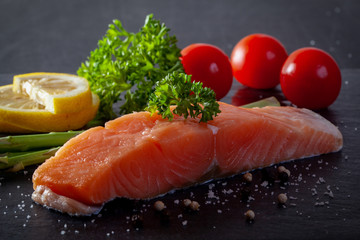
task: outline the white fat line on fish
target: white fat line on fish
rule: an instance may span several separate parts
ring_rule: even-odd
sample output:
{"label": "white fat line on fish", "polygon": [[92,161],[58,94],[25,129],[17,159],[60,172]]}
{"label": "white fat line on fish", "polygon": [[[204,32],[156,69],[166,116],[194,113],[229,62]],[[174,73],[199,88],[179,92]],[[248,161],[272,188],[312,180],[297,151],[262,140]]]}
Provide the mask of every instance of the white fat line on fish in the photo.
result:
{"label": "white fat line on fish", "polygon": [[217,158],[216,145],[217,144],[216,139],[217,141],[217,136],[216,136],[218,132],[219,128],[213,125],[209,124],[207,124],[207,126],[212,132],[214,136],[214,157],[211,164],[210,163],[209,167],[206,172],[207,173],[211,172],[216,167],[219,165],[218,162]]}
{"label": "white fat line on fish", "polygon": [[212,129],[212,131],[214,135],[214,137],[217,133],[219,129],[219,128],[210,124],[207,124],[207,126],[211,131]]}

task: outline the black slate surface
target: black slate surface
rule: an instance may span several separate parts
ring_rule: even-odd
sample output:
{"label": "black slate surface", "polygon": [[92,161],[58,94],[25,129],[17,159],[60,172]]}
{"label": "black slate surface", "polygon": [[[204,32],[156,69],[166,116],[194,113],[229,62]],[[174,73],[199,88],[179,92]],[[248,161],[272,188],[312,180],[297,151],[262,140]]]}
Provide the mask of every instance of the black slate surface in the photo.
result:
{"label": "black slate surface", "polygon": [[[330,108],[319,113],[339,127],[344,136],[344,147],[342,151],[317,157],[293,161],[283,164],[292,172],[288,185],[282,185],[276,181],[271,187],[262,180],[263,170],[253,170],[254,182],[249,186],[251,198],[249,202],[242,200],[241,191],[245,185],[241,175],[177,191],[161,198],[169,211],[169,222],[162,222],[160,216],[153,211],[152,205],[157,199],[139,202],[118,199],[106,204],[100,215],[82,218],[74,218],[44,208],[33,203],[30,198],[32,191],[31,176],[36,167],[31,167],[15,174],[0,173],[0,239],[213,239],[357,239],[360,235],[359,152],[360,140],[360,56],[360,32],[359,1],[191,1],[17,1],[3,0],[0,4],[0,85],[11,83],[13,74],[37,71],[75,72],[81,62],[86,58],[106,29],[107,24],[114,18],[120,19],[129,30],[136,31],[142,25],[146,14],[153,13],[170,27],[179,40],[179,48],[195,42],[205,42],[217,45],[229,54],[238,40],[248,34],[255,32],[263,32],[274,36],[281,40],[289,52],[304,46],[314,46],[324,49],[334,56],[342,70],[343,82],[340,96]],[[234,81],[233,87],[224,101],[237,105],[275,94],[282,101],[283,97],[279,88],[271,91],[255,91],[244,87]],[[197,200],[201,204],[200,211],[195,213],[184,211],[178,202],[186,198]],[[276,197],[281,192],[287,193],[290,198],[285,208],[277,206]],[[136,229],[130,219],[133,214],[142,214],[144,227]],[[244,212],[251,208],[256,214],[256,220],[250,224],[244,220]],[[271,166],[268,171],[275,169]]]}

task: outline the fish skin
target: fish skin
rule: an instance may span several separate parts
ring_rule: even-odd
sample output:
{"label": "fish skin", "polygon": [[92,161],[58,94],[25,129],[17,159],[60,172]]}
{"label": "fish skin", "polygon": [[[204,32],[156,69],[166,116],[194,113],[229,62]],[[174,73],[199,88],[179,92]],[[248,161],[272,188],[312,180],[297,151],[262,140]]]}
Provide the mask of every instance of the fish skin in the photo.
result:
{"label": "fish skin", "polygon": [[[196,184],[216,178],[229,176],[260,167],[265,167],[280,162],[338,151],[342,148],[343,138],[338,128],[321,116],[309,110],[290,107],[271,107],[246,109],[219,102],[221,113],[215,119],[206,123],[199,123],[199,119],[185,119],[176,115],[173,121],[164,120],[158,115],[151,115],[147,112],[128,114],[106,123],[105,127],[96,127],[88,130],[67,142],[57,153],[38,168],[33,174],[34,194],[39,195],[38,188],[48,188],[48,194],[53,193],[66,199],[74,200],[89,206],[99,206],[117,197],[136,199],[149,199],[176,189]],[[63,209],[58,205],[53,208],[63,212],[70,212],[65,208]],[[79,209],[77,215],[89,215]],[[43,205],[39,196],[33,200]],[[70,214],[75,214],[73,208]]]}

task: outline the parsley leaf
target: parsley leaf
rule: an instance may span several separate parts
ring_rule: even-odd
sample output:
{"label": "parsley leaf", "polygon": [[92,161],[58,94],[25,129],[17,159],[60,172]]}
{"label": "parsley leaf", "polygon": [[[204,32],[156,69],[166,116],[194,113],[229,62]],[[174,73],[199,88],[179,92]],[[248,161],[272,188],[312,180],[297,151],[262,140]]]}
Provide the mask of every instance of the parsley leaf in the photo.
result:
{"label": "parsley leaf", "polygon": [[[153,113],[158,110],[164,118],[173,119],[173,113],[187,118],[189,116],[195,118],[201,114],[201,123],[210,120],[220,112],[218,104],[215,99],[215,94],[212,89],[202,87],[202,83],[191,83],[191,76],[185,74],[180,58],[180,49],[176,46],[177,38],[169,35],[170,29],[153,18],[152,13],[146,17],[145,23],[138,33],[131,33],[126,31],[119,20],[114,20],[104,36],[98,43],[98,48],[91,52],[88,58],[77,71],[78,75],[88,79],[92,91],[100,97],[100,105],[97,117],[98,120],[109,120],[118,116],[113,109],[114,103],[121,101],[118,114],[125,114],[137,111],[141,111],[146,108]],[[178,105],[171,113],[170,105]]]}
{"label": "parsley leaf", "polygon": [[[155,90],[150,96],[147,110],[153,114],[157,111],[164,118],[173,119],[173,113],[186,118],[190,115],[190,117],[195,118],[201,114],[200,122],[206,122],[213,119],[213,117],[220,113],[219,106],[215,98],[215,94],[213,90],[206,87],[204,89],[201,82],[191,82],[191,76],[184,73],[173,72],[158,82],[156,83]],[[175,109],[171,111],[170,105],[176,105]]]}
{"label": "parsley leaf", "polygon": [[180,59],[180,50],[176,45],[177,40],[175,36],[169,36],[170,29],[153,18],[152,13],[146,17],[145,23],[138,33],[131,33],[126,31],[119,20],[114,20],[107,31],[105,35],[98,43],[98,48],[91,52],[87,60],[80,67],[77,72],[78,75],[88,79],[92,91],[96,93],[100,98],[100,105],[97,117],[99,119],[106,120],[115,118],[118,115],[113,110],[113,104],[121,100],[121,103],[118,114],[123,114],[144,110],[148,102],[149,96],[154,90],[155,83],[163,78],[169,73],[176,71],[183,72],[183,68]]}

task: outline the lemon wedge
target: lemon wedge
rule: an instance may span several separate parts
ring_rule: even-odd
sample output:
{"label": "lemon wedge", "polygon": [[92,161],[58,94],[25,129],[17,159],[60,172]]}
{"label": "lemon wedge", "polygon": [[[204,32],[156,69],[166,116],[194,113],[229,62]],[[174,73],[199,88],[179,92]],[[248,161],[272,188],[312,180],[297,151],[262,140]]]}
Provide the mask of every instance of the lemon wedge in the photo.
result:
{"label": "lemon wedge", "polygon": [[5,122],[1,120],[0,121],[0,133],[12,133],[21,134],[32,133],[36,133],[37,131],[27,129],[20,127],[22,126],[17,126],[11,123]]}
{"label": "lemon wedge", "polygon": [[83,108],[77,109],[79,110],[75,112],[59,113],[53,113],[47,110],[45,106],[30,98],[26,95],[14,92],[13,89],[13,85],[0,86],[0,132],[15,133],[43,132],[60,131],[65,131],[79,129],[95,117],[99,106],[99,98],[97,95],[90,92],[91,96],[90,104]]}
{"label": "lemon wedge", "polygon": [[31,73],[13,76],[13,91],[16,93],[26,95],[36,103],[43,106],[45,110],[55,114],[62,113],[67,113],[78,112],[78,110],[92,105],[92,96],[88,81],[85,79],[75,75],[61,73],[57,73],[35,72],[36,73]]}

